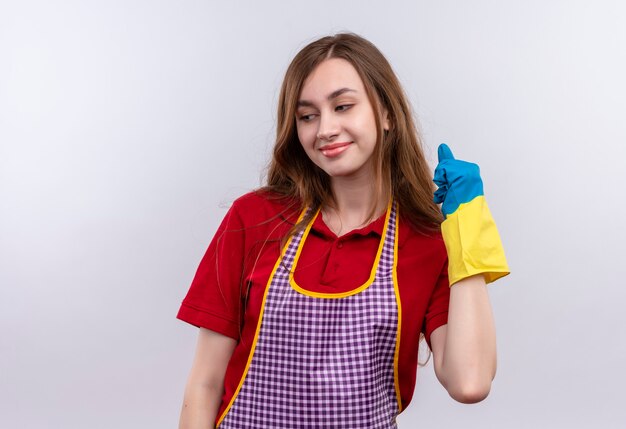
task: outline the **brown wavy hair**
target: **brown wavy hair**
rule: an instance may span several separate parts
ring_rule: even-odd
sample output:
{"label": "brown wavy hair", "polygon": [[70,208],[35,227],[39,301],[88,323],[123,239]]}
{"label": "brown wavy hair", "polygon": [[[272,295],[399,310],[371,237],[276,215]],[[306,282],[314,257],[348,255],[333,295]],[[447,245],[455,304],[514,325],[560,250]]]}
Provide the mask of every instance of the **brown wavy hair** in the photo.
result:
{"label": "brown wavy hair", "polygon": [[[339,58],[346,60],[355,68],[364,84],[368,98],[373,107],[376,120],[377,144],[374,153],[376,202],[380,197],[393,198],[398,202],[403,217],[417,230],[425,233],[438,231],[443,218],[438,207],[433,201],[434,185],[431,178],[432,174],[423,154],[421,139],[413,118],[412,111],[399,81],[387,59],[372,43],[353,33],[340,33],[333,36],[327,36],[310,43],[297,53],[286,71],[278,101],[276,141],[268,170],[266,186],[262,189],[280,196],[300,201],[301,209],[307,207],[334,206],[335,202],[328,175],[311,161],[299,142],[296,126],[296,114],[297,104],[304,82],[317,65],[326,59]],[[315,212],[314,210],[293,228],[289,235],[306,225]],[[383,111],[388,113],[389,131],[383,130]],[[370,218],[375,214],[373,206]]]}

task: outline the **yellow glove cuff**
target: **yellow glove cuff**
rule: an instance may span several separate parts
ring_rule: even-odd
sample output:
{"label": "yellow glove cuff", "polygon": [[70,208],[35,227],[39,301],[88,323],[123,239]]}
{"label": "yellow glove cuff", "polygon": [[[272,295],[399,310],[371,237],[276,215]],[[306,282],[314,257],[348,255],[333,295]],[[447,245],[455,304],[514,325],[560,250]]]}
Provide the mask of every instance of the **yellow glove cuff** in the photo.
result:
{"label": "yellow glove cuff", "polygon": [[482,273],[486,283],[490,283],[510,273],[498,231],[486,202],[484,196],[478,196],[471,201],[460,205],[458,209],[447,217],[441,225],[442,233],[449,259],[448,265],[449,281],[450,286],[467,277]]}

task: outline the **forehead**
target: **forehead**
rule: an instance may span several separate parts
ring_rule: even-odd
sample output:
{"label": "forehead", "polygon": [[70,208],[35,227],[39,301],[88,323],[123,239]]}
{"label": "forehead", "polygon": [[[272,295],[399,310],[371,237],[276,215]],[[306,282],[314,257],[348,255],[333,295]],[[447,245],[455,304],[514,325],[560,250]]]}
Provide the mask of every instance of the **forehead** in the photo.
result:
{"label": "forehead", "polygon": [[334,91],[340,88],[348,88],[356,90],[359,94],[364,94],[365,90],[364,85],[358,73],[352,64],[343,59],[337,58],[332,58],[323,61],[313,70],[305,80],[300,94],[300,98],[310,100],[320,99],[324,98]]}

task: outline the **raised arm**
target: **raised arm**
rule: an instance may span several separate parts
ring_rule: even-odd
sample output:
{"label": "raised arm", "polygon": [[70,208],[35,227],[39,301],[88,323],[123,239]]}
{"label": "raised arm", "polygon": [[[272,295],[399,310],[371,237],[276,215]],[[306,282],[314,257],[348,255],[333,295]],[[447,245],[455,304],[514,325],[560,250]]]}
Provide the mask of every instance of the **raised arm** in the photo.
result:
{"label": "raised arm", "polygon": [[442,203],[442,212],[445,218],[442,224],[442,234],[448,255],[448,275],[451,287],[448,317],[448,324],[436,329],[430,336],[437,377],[455,400],[465,403],[474,403],[482,400],[488,395],[496,370],[496,342],[493,316],[486,285],[508,274],[509,270],[497,228],[484,198],[483,187],[478,165],[455,159],[447,145],[441,144],[438,151],[439,160],[434,179],[438,187],[434,197],[435,203]]}
{"label": "raised arm", "polygon": [[450,301],[447,324],[440,327],[433,331],[430,337],[436,376],[454,400],[464,403],[475,403],[481,401],[488,395],[496,370],[496,340],[494,323],[488,295],[483,275],[475,275],[459,281],[450,290]]}
{"label": "raised arm", "polygon": [[186,385],[183,404],[180,418],[179,429],[202,429],[213,428],[222,397],[225,371],[236,344],[234,339],[204,328],[200,328],[193,365]]}

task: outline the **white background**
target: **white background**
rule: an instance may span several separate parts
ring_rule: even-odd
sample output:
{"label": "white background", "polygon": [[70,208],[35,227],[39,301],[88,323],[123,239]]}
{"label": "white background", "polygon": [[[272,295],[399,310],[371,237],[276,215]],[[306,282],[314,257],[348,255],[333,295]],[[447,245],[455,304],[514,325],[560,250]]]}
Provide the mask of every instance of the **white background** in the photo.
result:
{"label": "white background", "polygon": [[447,141],[457,157],[480,164],[487,198],[501,233],[513,274],[490,286],[498,332],[499,368],[490,397],[472,406],[455,403],[435,380],[431,364],[420,370],[414,400],[400,418],[400,428],[625,428],[623,398],[626,355],[624,274],[626,154],[626,6],[620,1],[316,1],[312,2],[138,1],[19,1],[0,2],[0,426],[4,428],[176,428],[185,380],[195,347],[196,329],[174,318],[198,263],[227,207],[237,196],[259,186],[273,140],[277,94],[284,71],[294,54],[309,41],[333,32],[350,30],[372,40],[393,64],[419,116],[430,162],[435,165],[437,144]]}

